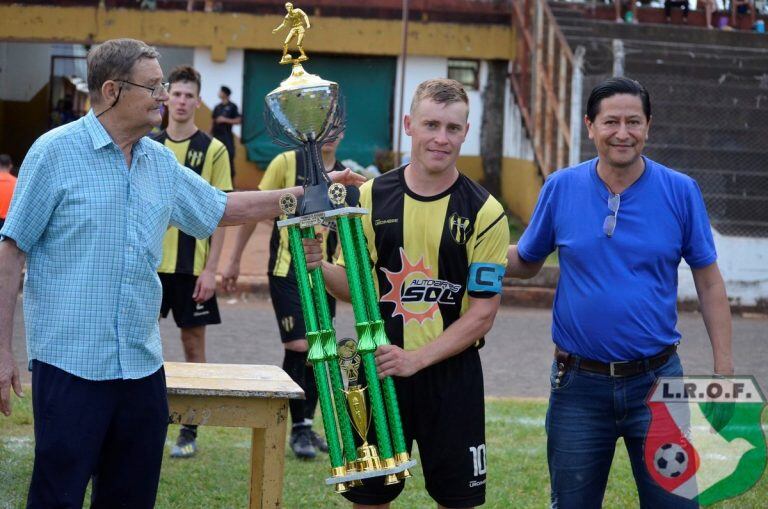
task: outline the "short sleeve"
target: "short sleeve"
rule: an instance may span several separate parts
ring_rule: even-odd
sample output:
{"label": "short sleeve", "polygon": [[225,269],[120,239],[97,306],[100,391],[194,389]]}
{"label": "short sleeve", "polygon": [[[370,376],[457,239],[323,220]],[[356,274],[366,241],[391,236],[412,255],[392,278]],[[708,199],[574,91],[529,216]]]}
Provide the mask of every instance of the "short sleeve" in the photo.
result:
{"label": "short sleeve", "polygon": [[281,153],[272,160],[268,166],[266,171],[259,185],[259,189],[264,191],[284,189],[287,185],[286,180],[286,175],[289,162],[289,153]]}
{"label": "short sleeve", "polygon": [[223,191],[230,191],[233,189],[231,177],[230,162],[227,150],[223,143],[221,143],[214,139],[211,143],[214,143],[214,152],[212,158],[212,164],[211,185]]}
{"label": "short sleeve", "polygon": [[705,267],[715,262],[717,258],[716,251],[706,208],[700,189],[696,182],[692,178],[688,183],[685,203],[687,207],[683,243],[682,256],[692,269]]}
{"label": "short sleeve", "polygon": [[490,196],[478,213],[476,224],[476,236],[469,241],[474,243],[474,248],[471,255],[467,285],[469,296],[477,298],[489,298],[502,292],[502,281],[507,263],[507,252],[509,244],[509,228],[507,218],[501,205]]}
{"label": "short sleeve", "polygon": [[549,178],[540,192],[534,212],[530,222],[519,241],[517,247],[519,256],[528,262],[537,262],[543,260],[555,250],[555,233],[552,208],[555,179]]}
{"label": "short sleeve", "polygon": [[55,189],[53,169],[46,149],[35,144],[25,158],[20,169],[14,193],[4,226],[0,232],[0,238],[7,237],[14,240],[21,251],[28,253],[40,239],[49,223],[59,199],[59,195]]}
{"label": "short sleeve", "polygon": [[230,104],[232,105],[231,112],[231,118],[238,118],[240,115],[239,110],[237,105],[233,103]]}
{"label": "short sleeve", "polygon": [[224,192],[213,187],[193,171],[177,163],[176,164],[177,175],[175,181],[175,187],[174,204],[171,216],[171,225],[176,227],[188,234],[199,239],[206,238],[210,236],[218,225],[223,216],[227,198]]}

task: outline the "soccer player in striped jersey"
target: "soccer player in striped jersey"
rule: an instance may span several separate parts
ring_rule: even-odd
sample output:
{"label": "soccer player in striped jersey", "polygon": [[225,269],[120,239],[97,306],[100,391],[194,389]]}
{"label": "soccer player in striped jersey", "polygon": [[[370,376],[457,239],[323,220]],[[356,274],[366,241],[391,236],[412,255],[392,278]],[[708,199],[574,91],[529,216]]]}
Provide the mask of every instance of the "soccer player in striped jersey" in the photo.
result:
{"label": "soccer player in striped jersey", "polygon": [[[498,311],[509,236],[507,220],[502,206],[490,193],[458,171],[456,161],[468,131],[469,99],[459,83],[448,79],[432,79],[418,86],[403,127],[412,140],[411,162],[365,183],[361,188],[361,205],[371,213],[363,217],[363,226],[374,268],[380,299],[379,305],[390,344],[376,349],[376,363],[379,376],[394,376],[407,444],[417,441],[427,490],[439,507],[466,508],[484,504],[487,466],[484,421],[484,387],[479,351]],[[343,494],[359,508],[387,508],[403,489],[403,483],[384,485],[381,478],[373,478]],[[324,260],[318,240],[304,242],[309,268],[321,266],[328,288],[337,298],[350,299],[343,256],[336,265]]]}

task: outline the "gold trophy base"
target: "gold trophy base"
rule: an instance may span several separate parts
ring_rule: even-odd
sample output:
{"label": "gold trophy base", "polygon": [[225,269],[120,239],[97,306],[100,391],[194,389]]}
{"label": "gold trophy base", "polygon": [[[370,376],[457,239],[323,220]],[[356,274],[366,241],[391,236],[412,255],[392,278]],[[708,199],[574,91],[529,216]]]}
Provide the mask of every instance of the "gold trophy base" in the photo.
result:
{"label": "gold trophy base", "polygon": [[[343,466],[339,467],[335,467],[331,469],[331,473],[332,477],[329,479],[335,479],[344,478],[347,473],[346,467]],[[348,491],[348,486],[346,481],[342,480],[335,480],[334,492],[339,493],[343,493]]]}
{"label": "gold trophy base", "polygon": [[368,472],[382,469],[382,466],[376,446],[370,445],[365,441],[364,444],[357,448],[357,452],[358,458],[356,462],[356,470],[362,472]]}
{"label": "gold trophy base", "polygon": [[[396,474],[390,473],[385,476],[384,484],[387,485],[396,484],[400,482],[400,480]],[[397,466],[394,458],[387,458],[383,460],[383,465],[384,469],[391,469]]]}
{"label": "gold trophy base", "polygon": [[[389,458],[389,460],[384,460],[383,464],[379,458],[380,465],[380,469],[369,470],[365,471],[361,470],[354,470],[359,467],[355,464],[355,469],[351,468],[344,468],[346,474],[342,475],[341,470],[333,469],[332,472],[333,476],[326,478],[325,485],[335,485],[344,484],[344,489],[354,486],[359,486],[362,480],[368,478],[384,476],[390,476],[395,477],[394,482],[401,482],[397,478],[400,473],[416,466],[416,461],[411,459],[403,463],[397,464],[393,458]],[[387,464],[393,465],[389,468]]]}
{"label": "gold trophy base", "polygon": [[[395,457],[395,461],[398,466],[400,465],[407,464],[410,460],[409,456],[407,452],[401,453],[396,453]],[[397,474],[398,479],[404,479],[412,477],[410,472],[406,467],[406,469]]]}

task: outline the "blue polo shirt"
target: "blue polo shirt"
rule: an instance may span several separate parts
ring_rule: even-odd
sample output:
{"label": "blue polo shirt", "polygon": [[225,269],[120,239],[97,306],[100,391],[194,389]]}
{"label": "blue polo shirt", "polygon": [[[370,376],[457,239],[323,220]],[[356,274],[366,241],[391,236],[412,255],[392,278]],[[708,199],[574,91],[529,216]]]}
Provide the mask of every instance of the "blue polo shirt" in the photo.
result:
{"label": "blue polo shirt", "polygon": [[160,369],[163,360],[158,321],[162,291],[156,271],[161,257],[163,235],[170,224],[200,239],[211,235],[222,217],[227,195],[212,187],[192,171],[178,164],[173,152],[148,138],[142,138],[133,147],[131,166],[127,167],[123,154],[91,111],[84,118],[46,133],[34,143],[21,166],[16,191],[0,238],[12,238],[28,258],[24,289],[24,307],[28,358],[49,363],[79,377],[94,380],[142,378]]}
{"label": "blue polo shirt", "polygon": [[553,308],[553,340],[561,349],[585,358],[608,362],[635,359],[655,355],[666,346],[676,343],[682,335],[676,330],[678,267],[682,258],[695,270],[716,262],[716,253],[706,210],[698,185],[689,177],[644,157],[645,170],[639,179],[621,194],[615,234],[609,238],[603,231],[604,218],[611,213],[608,207],[609,191],[597,174],[597,159],[558,171],[548,178],[541,192],[530,224],[519,241],[518,252],[522,259],[531,262],[541,261],[557,248],[560,267],[560,275]]}

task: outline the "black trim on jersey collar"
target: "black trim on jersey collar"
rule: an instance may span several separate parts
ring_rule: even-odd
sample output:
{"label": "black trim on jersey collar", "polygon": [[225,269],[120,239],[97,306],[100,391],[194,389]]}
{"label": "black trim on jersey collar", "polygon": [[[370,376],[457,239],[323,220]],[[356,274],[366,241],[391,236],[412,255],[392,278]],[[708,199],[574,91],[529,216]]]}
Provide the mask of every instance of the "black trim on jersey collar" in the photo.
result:
{"label": "black trim on jersey collar", "polygon": [[179,140],[176,140],[170,137],[168,133],[167,129],[163,131],[163,132],[168,140],[175,143],[182,143],[192,139],[194,137],[200,132],[198,128],[192,135],[191,135],[187,138]]}
{"label": "black trim on jersey collar", "polygon": [[436,195],[430,196],[426,196],[420,195],[411,190],[407,185],[404,176],[404,171],[408,164],[406,164],[392,171],[398,171],[398,177],[401,185],[407,195],[416,200],[424,202],[437,201],[451,194],[460,184],[463,178],[466,178],[460,171],[456,180],[444,191]]}

